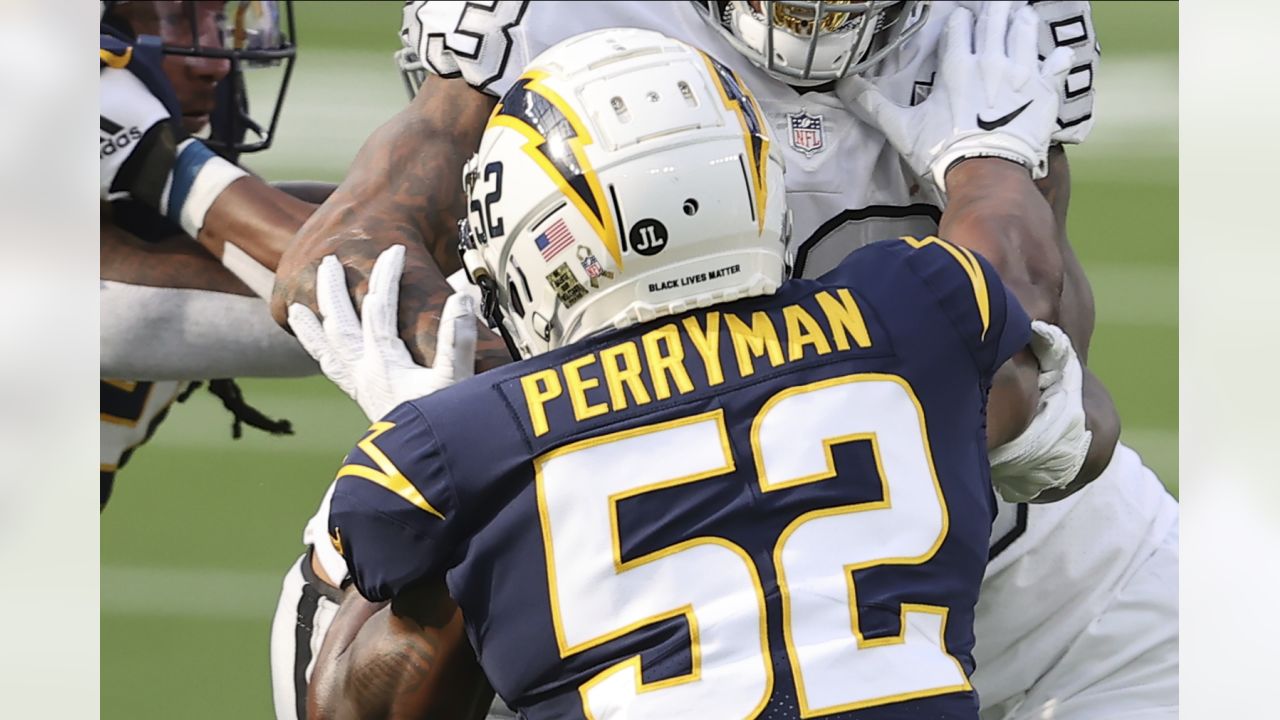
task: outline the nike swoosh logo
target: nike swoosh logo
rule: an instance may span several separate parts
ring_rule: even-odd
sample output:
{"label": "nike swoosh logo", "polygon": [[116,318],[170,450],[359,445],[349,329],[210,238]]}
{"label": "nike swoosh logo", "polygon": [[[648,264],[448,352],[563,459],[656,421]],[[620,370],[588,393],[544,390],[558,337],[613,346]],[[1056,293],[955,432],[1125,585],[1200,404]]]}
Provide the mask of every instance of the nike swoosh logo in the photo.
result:
{"label": "nike swoosh logo", "polygon": [[982,130],[991,131],[1007,124],[1016,118],[1031,105],[1033,101],[1028,101],[1027,103],[1011,112],[1001,117],[991,121],[983,120],[980,115],[977,118],[977,124]]}

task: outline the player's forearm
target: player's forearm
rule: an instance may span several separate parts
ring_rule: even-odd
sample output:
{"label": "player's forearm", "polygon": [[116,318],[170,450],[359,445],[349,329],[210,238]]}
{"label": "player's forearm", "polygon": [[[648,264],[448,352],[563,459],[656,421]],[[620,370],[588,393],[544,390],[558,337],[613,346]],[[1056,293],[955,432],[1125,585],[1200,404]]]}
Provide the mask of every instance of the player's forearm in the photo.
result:
{"label": "player's forearm", "polygon": [[270,299],[276,269],[282,255],[297,231],[314,211],[316,206],[298,199],[285,192],[272,187],[257,177],[245,176],[228,186],[212,203],[197,237],[198,242],[264,299]]}
{"label": "player's forearm", "polygon": [[233,244],[257,262],[273,272],[278,265],[280,258],[296,233],[318,206],[304,201],[253,176],[246,176],[229,185],[218,197],[211,206],[197,240],[216,257],[222,258],[226,244]]}
{"label": "player's forearm", "polygon": [[368,603],[356,593],[350,591],[332,625],[316,664],[309,692],[309,717],[328,720],[383,718],[408,720],[425,717],[482,718],[493,694],[476,663],[466,638],[459,609],[448,597],[441,583],[425,588],[390,603]]}
{"label": "player's forearm", "polygon": [[1039,397],[1037,360],[1029,349],[1025,349],[1016,354],[997,370],[988,399],[987,422],[987,448],[992,449],[1010,441],[1019,436],[1030,424],[1035,414]]}
{"label": "player's forearm", "polygon": [[[357,307],[364,296],[374,261],[383,250],[399,243],[407,249],[399,305],[399,331],[417,362],[432,363],[441,307],[452,291],[443,275],[458,268],[456,221],[465,215],[465,204],[458,179],[461,167],[477,145],[494,100],[480,95],[460,80],[452,81],[431,77],[414,103],[377,129],[361,149],[342,184],[302,228],[280,263],[272,303],[273,315],[285,326],[289,304],[300,303],[317,311],[314,282],[318,265],[325,255],[336,254],[347,269],[348,283]],[[477,347],[478,369],[486,369],[511,360],[498,338],[484,332]]]}
{"label": "player's forearm", "polygon": [[1063,259],[1057,243],[1056,226],[1051,208],[1032,181],[1026,169],[1008,161],[992,158],[973,158],[958,163],[947,175],[948,203],[941,219],[939,233],[944,239],[980,253],[992,263],[1006,286],[1011,290],[1031,317],[1057,324],[1063,289]]}
{"label": "player's forearm", "polygon": [[1069,241],[1067,230],[1067,222],[1071,193],[1071,172],[1067,156],[1062,146],[1053,146],[1049,152],[1049,171],[1046,177],[1035,183],[1052,210],[1056,227],[1057,243],[1063,258],[1064,273],[1062,298],[1060,303],[1058,324],[1070,337],[1082,363],[1086,363],[1095,321],[1095,308],[1092,290],[1083,268]]}
{"label": "player's forearm", "polygon": [[[371,603],[365,600],[351,587],[347,592],[325,636],[324,641],[317,655],[312,675],[307,687],[307,716],[316,720],[331,720],[345,716],[350,713],[344,696],[344,689],[351,666],[352,658],[360,655],[360,645],[353,654],[351,650],[373,616],[387,607],[389,603]],[[377,626],[368,628],[369,638],[375,633]]]}
{"label": "player's forearm", "polygon": [[191,242],[187,236],[181,234],[165,240],[154,242],[143,242],[104,217],[100,223],[100,279],[142,286],[204,290],[252,297],[253,292],[207,251]]}

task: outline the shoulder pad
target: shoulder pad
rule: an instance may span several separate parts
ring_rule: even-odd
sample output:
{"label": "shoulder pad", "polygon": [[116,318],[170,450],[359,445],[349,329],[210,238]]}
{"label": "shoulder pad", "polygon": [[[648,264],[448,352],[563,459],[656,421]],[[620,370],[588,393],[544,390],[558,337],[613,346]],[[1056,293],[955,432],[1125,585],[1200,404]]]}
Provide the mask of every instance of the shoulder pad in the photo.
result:
{"label": "shoulder pad", "polygon": [[1039,38],[1039,56],[1046,57],[1058,47],[1070,47],[1074,51],[1075,61],[1060,92],[1061,104],[1057,130],[1052,137],[1052,142],[1074,144],[1083,142],[1093,126],[1094,84],[1099,62],[1099,47],[1091,15],[1090,3],[1082,0],[1029,0],[1042,20]]}
{"label": "shoulder pad", "polygon": [[508,74],[517,75],[529,59],[524,53],[512,53],[518,47],[512,32],[520,23],[529,5],[528,1],[512,2],[492,0],[488,2],[445,3],[441,2],[420,2],[412,11],[418,25],[418,53],[431,72],[445,78],[461,77],[478,90],[498,94],[489,86]]}

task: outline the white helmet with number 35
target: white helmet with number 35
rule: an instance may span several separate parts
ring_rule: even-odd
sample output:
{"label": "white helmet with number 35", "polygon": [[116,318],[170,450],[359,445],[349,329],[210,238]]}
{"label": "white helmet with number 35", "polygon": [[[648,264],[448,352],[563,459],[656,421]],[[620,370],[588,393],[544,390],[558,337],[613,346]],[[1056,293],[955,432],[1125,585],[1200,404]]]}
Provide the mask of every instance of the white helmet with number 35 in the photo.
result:
{"label": "white helmet with number 35", "polygon": [[514,356],[528,357],[564,345],[604,328],[619,328],[688,309],[775,291],[785,277],[785,247],[789,229],[781,154],[772,146],[763,114],[741,80],[728,68],[688,45],[655,32],[635,29],[609,29],[583,34],[557,44],[535,58],[494,109],[476,154],[463,170],[469,213],[461,225],[462,264],[484,295],[484,316],[505,338]]}

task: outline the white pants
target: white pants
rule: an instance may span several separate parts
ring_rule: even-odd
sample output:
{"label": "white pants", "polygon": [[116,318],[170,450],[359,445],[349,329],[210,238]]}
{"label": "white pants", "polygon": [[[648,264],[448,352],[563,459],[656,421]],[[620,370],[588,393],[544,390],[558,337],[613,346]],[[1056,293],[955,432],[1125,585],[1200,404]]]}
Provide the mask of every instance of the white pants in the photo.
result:
{"label": "white pants", "polygon": [[1175,591],[1171,596],[1169,588],[1178,584],[1178,529],[1175,524],[1165,540],[1118,593],[1103,613],[1069,646],[1059,662],[1020,697],[982,711],[983,720],[1169,720],[1178,718],[1178,608]]}
{"label": "white pants", "polygon": [[982,720],[1024,720],[1165,719],[1178,717],[1179,626],[1178,579],[1178,506],[1133,450],[1121,445],[1106,471],[1089,487],[1063,503],[1032,506],[1026,536],[990,566],[979,603],[976,627],[978,669],[972,680],[980,695]]}
{"label": "white pants", "polygon": [[280,720],[305,720],[306,689],[324,638],[341,602],[341,591],[320,580],[311,568],[310,549],[292,564],[283,581],[281,594],[273,620],[270,643],[272,686],[276,718]]}

